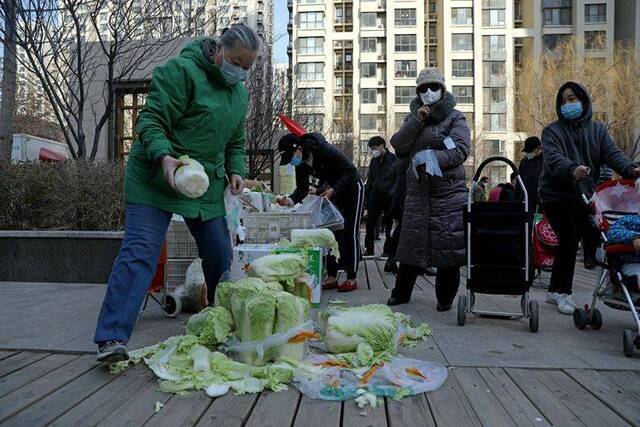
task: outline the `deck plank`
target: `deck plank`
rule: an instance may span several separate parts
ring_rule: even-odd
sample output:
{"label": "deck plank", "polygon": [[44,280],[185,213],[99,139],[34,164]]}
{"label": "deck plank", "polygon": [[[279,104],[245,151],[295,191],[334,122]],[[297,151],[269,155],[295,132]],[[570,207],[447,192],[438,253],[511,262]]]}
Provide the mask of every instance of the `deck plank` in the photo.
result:
{"label": "deck plank", "polygon": [[106,384],[115,378],[105,369],[98,367],[87,372],[78,378],[62,387],[40,401],[35,405],[30,406],[13,417],[9,421],[15,425],[26,425],[33,426],[45,425],[51,422],[64,413],[98,390]]}
{"label": "deck plank", "polygon": [[96,425],[114,412],[131,399],[149,383],[154,381],[153,374],[148,371],[146,366],[140,364],[131,368],[120,374],[110,382],[96,392],[90,395],[50,424],[52,426],[66,427],[72,425]]}
{"label": "deck plank", "polygon": [[5,396],[0,399],[0,422],[5,420],[50,394],[77,378],[89,370],[96,368],[97,364],[93,355],[84,355],[63,365],[57,369],[50,371],[46,374]]}
{"label": "deck plank", "polygon": [[395,285],[395,277],[393,274],[385,272],[384,268],[386,261],[384,260],[376,260],[376,265],[378,268],[379,273],[382,279],[384,287],[389,290],[393,289]]}
{"label": "deck plank", "polygon": [[341,412],[341,402],[337,401],[329,401],[313,399],[302,394],[293,427],[336,427],[340,426]]}
{"label": "deck plank", "polygon": [[635,408],[638,404],[637,396],[618,386],[612,383],[605,377],[596,371],[583,369],[567,369],[565,371],[570,377],[587,390],[632,425],[640,425],[640,412]]}
{"label": "deck plank", "polygon": [[223,396],[216,398],[203,415],[197,425],[202,427],[206,426],[227,427],[238,427],[243,426],[250,414],[258,398],[258,394],[234,395],[231,391]]}
{"label": "deck plank", "polygon": [[155,381],[151,381],[139,392],[126,402],[125,402],[110,416],[101,421],[98,426],[104,427],[109,426],[113,427],[130,426],[140,426],[147,422],[155,413],[156,402],[160,402],[164,405],[173,395],[168,393],[164,393],[158,390],[158,386]]}
{"label": "deck plank", "polygon": [[375,260],[371,259],[370,261],[368,258],[365,262],[369,283],[370,289],[373,290],[384,290],[386,289],[384,285],[382,277],[379,271]]}
{"label": "deck plank", "polygon": [[476,368],[456,368],[453,372],[467,398],[474,409],[474,411],[483,425],[492,425],[513,426],[517,425],[502,405],[500,401],[479,373]]}
{"label": "deck plank", "polygon": [[600,375],[616,386],[627,391],[635,396],[637,400],[640,400],[640,375],[638,375],[638,371],[599,371]]}
{"label": "deck plank", "polygon": [[510,416],[515,421],[517,425],[546,426],[550,425],[543,415],[529,400],[512,380],[508,376],[504,370],[500,368],[478,368],[479,373]]}
{"label": "deck plank", "polygon": [[375,408],[368,406],[360,409],[353,400],[343,402],[343,414],[342,427],[387,427],[387,422],[386,413],[384,404]]}
{"label": "deck plank", "polygon": [[358,284],[358,289],[365,290],[370,290],[369,281],[366,269],[365,262],[360,262],[358,270],[356,274],[356,280]]}
{"label": "deck plank", "polygon": [[203,391],[196,391],[183,396],[175,395],[168,400],[164,407],[152,416],[145,424],[151,426],[165,426],[169,427],[182,426],[193,426],[198,422],[211,404],[213,399],[205,394]]}
{"label": "deck plank", "polygon": [[27,384],[37,379],[51,371],[79,357],[76,355],[53,354],[47,356],[36,362],[28,365],[0,379],[0,398]]}
{"label": "deck plank", "polygon": [[273,427],[290,426],[294,419],[300,397],[300,393],[293,387],[289,387],[286,391],[278,392],[267,391],[262,392],[246,424],[247,427]]}
{"label": "deck plank", "polygon": [[21,352],[9,358],[0,361],[0,378],[5,376],[22,368],[38,361],[48,356],[50,353],[38,352]]}
{"label": "deck plank", "polygon": [[435,421],[432,415],[426,398],[424,394],[404,398],[398,401],[387,398],[387,406],[388,422],[390,427],[431,427],[436,425]]}
{"label": "deck plank", "polygon": [[17,351],[0,351],[0,361],[9,358],[18,354],[20,353]]}
{"label": "deck plank", "polygon": [[480,426],[479,420],[461,387],[455,377],[451,372],[444,384],[438,389],[426,395],[428,402],[437,425],[454,426],[458,427],[467,426]]}

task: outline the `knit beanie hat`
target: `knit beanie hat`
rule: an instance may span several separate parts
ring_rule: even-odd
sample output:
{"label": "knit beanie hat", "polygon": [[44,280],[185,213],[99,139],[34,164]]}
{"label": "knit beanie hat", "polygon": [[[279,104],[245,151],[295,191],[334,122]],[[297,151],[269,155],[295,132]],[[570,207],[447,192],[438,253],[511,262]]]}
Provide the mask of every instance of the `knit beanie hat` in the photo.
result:
{"label": "knit beanie hat", "polygon": [[446,90],[445,80],[444,76],[438,69],[434,67],[429,67],[431,68],[426,68],[421,71],[416,79],[417,87],[418,88],[421,86],[426,85],[432,83],[437,83],[441,85],[443,89],[443,91]]}

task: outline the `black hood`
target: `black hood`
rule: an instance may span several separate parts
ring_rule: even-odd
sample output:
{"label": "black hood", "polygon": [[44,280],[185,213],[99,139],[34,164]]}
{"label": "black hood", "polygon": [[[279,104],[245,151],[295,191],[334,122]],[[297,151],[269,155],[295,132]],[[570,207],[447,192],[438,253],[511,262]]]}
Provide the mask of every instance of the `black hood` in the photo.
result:
{"label": "black hood", "polygon": [[[560,121],[571,124],[576,124],[592,120],[592,105],[589,93],[585,87],[580,84],[573,82],[567,82],[561,86],[557,93],[556,100],[556,111],[559,122]],[[561,113],[562,93],[566,88],[571,88],[581,102],[583,107],[583,112],[581,116],[576,119],[565,119]]]}

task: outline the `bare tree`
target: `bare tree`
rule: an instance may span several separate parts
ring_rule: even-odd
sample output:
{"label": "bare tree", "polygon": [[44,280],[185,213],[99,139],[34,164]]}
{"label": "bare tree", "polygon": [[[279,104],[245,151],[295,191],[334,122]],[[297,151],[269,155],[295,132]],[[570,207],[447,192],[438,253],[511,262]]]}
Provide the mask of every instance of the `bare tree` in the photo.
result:
{"label": "bare tree", "polygon": [[[23,50],[25,56],[17,56],[18,61],[36,76],[42,86],[73,157],[95,159],[101,136],[114,109],[117,82],[130,80],[132,76],[149,71],[151,64],[174,54],[182,39],[215,32],[218,19],[216,9],[207,8],[205,1],[177,0],[21,0],[16,4],[16,45]],[[90,86],[100,80],[104,83],[97,97],[90,92]],[[7,39],[8,33],[3,30],[0,35],[3,42]],[[93,141],[87,141],[87,134],[93,135]],[[8,19],[4,12],[1,19]],[[17,52],[11,52],[14,58]]]}
{"label": "bare tree", "polygon": [[4,51],[2,69],[2,98],[0,106],[0,162],[4,161],[9,162],[11,158],[13,127],[13,117],[15,110],[16,88],[16,57],[10,53],[15,52],[16,44],[16,17],[15,12],[16,4],[16,0],[2,0],[2,21],[4,22],[3,31],[3,36]]}
{"label": "bare tree", "polygon": [[[619,146],[630,154],[634,146],[638,121],[640,117],[640,105],[631,91],[640,85],[640,58],[634,48],[617,42],[614,49],[614,61],[608,65],[604,58],[581,58],[576,55],[576,38],[570,37],[552,50],[545,51],[540,59],[530,58],[524,61],[522,68],[514,83],[514,91],[517,105],[516,116],[518,130],[531,134],[539,134],[544,127],[557,119],[555,103],[557,91],[562,84],[568,81],[575,81],[584,85],[591,93],[594,119],[604,121]],[[603,41],[596,40],[592,41],[593,47],[604,46]]]}

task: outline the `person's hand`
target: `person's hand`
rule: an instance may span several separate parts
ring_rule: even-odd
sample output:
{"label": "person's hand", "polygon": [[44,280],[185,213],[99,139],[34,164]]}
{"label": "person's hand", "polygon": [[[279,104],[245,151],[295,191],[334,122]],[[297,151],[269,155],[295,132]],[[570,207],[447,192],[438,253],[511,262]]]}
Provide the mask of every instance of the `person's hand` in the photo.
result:
{"label": "person's hand", "polygon": [[428,106],[424,105],[418,109],[416,114],[417,114],[418,119],[420,119],[423,123],[427,120],[430,115],[430,109]]}
{"label": "person's hand", "polygon": [[582,165],[576,168],[573,173],[574,178],[578,181],[583,179],[589,176],[590,172],[591,171],[589,167]]}
{"label": "person's hand", "polygon": [[635,250],[636,254],[640,253],[640,237],[636,237],[638,238],[634,238],[632,242]]}
{"label": "person's hand", "polygon": [[320,193],[320,197],[322,197],[326,198],[330,200],[333,196],[335,194],[335,190],[332,188],[327,188],[321,195]]}
{"label": "person's hand", "polygon": [[640,167],[635,167],[632,171],[632,173],[633,177],[637,178],[640,177]]}
{"label": "person's hand", "polygon": [[169,185],[173,190],[176,190],[175,177],[175,173],[177,168],[184,165],[188,165],[189,163],[185,161],[182,161],[168,155],[163,157],[161,162],[161,166],[163,170],[163,174],[165,179]]}
{"label": "person's hand", "polygon": [[230,185],[232,195],[236,195],[240,194],[243,188],[243,179],[240,175],[236,174],[232,174],[230,178]]}
{"label": "person's hand", "polygon": [[291,198],[287,197],[280,197],[280,196],[276,198],[276,203],[281,206],[286,207],[293,207],[294,205],[293,201]]}

